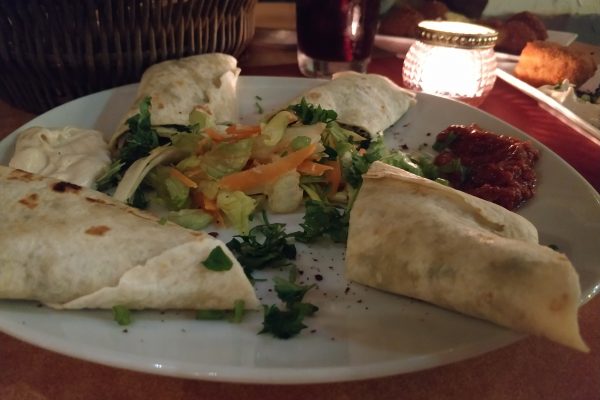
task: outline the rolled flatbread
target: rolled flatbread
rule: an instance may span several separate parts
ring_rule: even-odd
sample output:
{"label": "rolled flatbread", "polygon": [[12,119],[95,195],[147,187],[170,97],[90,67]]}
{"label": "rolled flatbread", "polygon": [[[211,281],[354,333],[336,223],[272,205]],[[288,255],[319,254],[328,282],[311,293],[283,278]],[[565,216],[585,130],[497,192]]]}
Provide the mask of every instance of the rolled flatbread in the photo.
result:
{"label": "rolled flatbread", "polygon": [[583,352],[588,350],[579,333],[577,314],[581,296],[578,275],[565,255],[538,244],[536,227],[522,217],[494,204],[379,162],[375,162],[363,177],[363,184],[351,211],[346,260],[346,274],[348,279],[385,291],[414,298],[462,313],[487,320],[520,332],[540,335]]}
{"label": "rolled flatbread", "polygon": [[189,125],[189,114],[195,106],[203,106],[211,111],[217,122],[238,121],[238,109],[236,89],[240,70],[237,66],[237,60],[229,55],[218,53],[213,53],[193,56],[185,58],[165,61],[149,67],[143,74],[138,89],[136,99],[130,109],[125,115],[109,142],[109,147],[113,150],[118,146],[119,138],[129,129],[125,121],[139,112],[139,105],[147,96],[151,97],[152,106],[151,119],[153,125],[174,124]]}
{"label": "rolled flatbread", "polygon": [[[72,184],[6,167],[0,165],[0,201],[3,205],[0,216],[0,298],[37,300],[56,308],[110,308],[116,305],[123,305],[132,309],[232,309],[236,300],[243,300],[247,309],[260,306],[253,288],[242,268],[222,242],[205,233],[192,231],[168,222],[164,224],[156,217],[120,203],[101,193]],[[220,247],[233,264],[227,271],[215,271],[204,266],[204,262],[215,247]]]}
{"label": "rolled flatbread", "polygon": [[331,81],[311,89],[290,101],[288,105],[298,104],[303,96],[309,104],[319,105],[324,109],[336,110],[338,122],[349,127],[357,128],[365,132],[371,137],[377,135],[400,119],[415,102],[415,94],[400,87],[385,76],[374,74],[362,74],[351,71],[347,71],[334,74]]}

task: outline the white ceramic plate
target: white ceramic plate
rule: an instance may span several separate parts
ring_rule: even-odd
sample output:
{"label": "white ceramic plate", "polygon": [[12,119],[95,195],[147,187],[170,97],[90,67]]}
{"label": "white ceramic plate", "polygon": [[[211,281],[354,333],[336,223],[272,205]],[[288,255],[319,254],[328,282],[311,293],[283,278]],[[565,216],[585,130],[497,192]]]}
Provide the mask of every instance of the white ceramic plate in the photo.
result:
{"label": "white ceramic plate", "polygon": [[[309,293],[307,300],[321,307],[317,315],[306,323],[310,326],[299,336],[290,340],[280,340],[256,333],[261,329],[262,314],[250,313],[243,323],[195,321],[191,312],[137,312],[126,333],[113,321],[109,311],[54,311],[31,302],[0,301],[0,330],[39,346],[76,357],[122,368],[173,376],[235,382],[274,383],[309,383],[361,379],[401,373],[437,366],[477,355],[517,340],[520,336],[491,324],[405,298],[367,289],[343,279],[343,250],[341,246],[323,244],[301,249],[297,263],[303,272],[302,281],[318,284],[318,289]],[[553,153],[536,142],[542,154],[538,167],[540,183],[537,196],[520,211],[539,228],[542,243],[554,243],[568,254],[579,272],[585,301],[598,290],[600,249],[596,242],[600,234],[600,210],[598,194],[574,170]],[[487,129],[520,137],[524,134],[494,117],[458,102],[427,95],[418,95],[418,104],[387,132],[387,140],[394,145],[407,144],[412,150],[425,143],[432,144],[436,133],[453,123],[477,123]],[[135,86],[131,85],[88,96],[59,107],[33,120],[23,128],[34,125],[92,127],[110,133],[134,97]],[[263,108],[267,111],[320,81],[298,78],[242,77],[239,83],[241,110],[245,123],[257,119],[254,96],[261,96]],[[7,164],[16,138],[14,133],[0,144],[0,163]],[[265,303],[274,302],[269,283],[257,283],[257,291]],[[299,224],[301,213],[272,220],[288,222],[290,230]],[[226,240],[227,231],[220,237]]]}
{"label": "white ceramic plate", "polygon": [[[375,46],[381,49],[404,56],[416,39],[410,38],[386,35],[376,35],[375,40]],[[574,33],[548,30],[548,41],[552,41],[564,46],[568,46],[576,40],[577,34]],[[497,58],[500,61],[508,61],[517,62],[520,56],[500,52],[496,52]]]}

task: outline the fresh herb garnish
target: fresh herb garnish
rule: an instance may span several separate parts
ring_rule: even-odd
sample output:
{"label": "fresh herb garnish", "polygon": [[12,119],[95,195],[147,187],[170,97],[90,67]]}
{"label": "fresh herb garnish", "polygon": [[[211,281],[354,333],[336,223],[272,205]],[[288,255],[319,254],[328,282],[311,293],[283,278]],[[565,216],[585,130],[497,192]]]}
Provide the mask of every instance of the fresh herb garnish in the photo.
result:
{"label": "fresh herb garnish", "polygon": [[262,99],[259,95],[255,96],[256,101],[255,104],[256,109],[259,114],[263,114],[264,110],[259,101],[262,101]]}
{"label": "fresh herb garnish", "polygon": [[128,204],[132,206],[133,207],[140,209],[146,209],[148,206],[149,202],[147,198],[146,197],[145,189],[144,189],[141,184],[136,190],[131,198],[131,199],[128,200]]}
{"label": "fresh herb garnish", "polygon": [[325,110],[319,105],[315,107],[313,104],[308,103],[303,96],[299,104],[291,105],[288,108],[288,110],[294,113],[304,125],[311,125],[320,122],[328,123],[337,119],[337,113],[332,110]]}
{"label": "fresh herb garnish", "polygon": [[226,255],[221,246],[216,246],[210,253],[206,260],[201,263],[208,269],[214,271],[226,271],[231,269],[233,265],[232,260]]}
{"label": "fresh herb garnish", "polygon": [[151,126],[151,118],[150,113],[151,101],[151,97],[146,97],[139,103],[139,113],[129,118],[126,122],[129,128],[125,136],[125,140],[123,146],[120,150],[119,159],[127,166],[131,165],[135,161],[148,155],[150,151],[160,145],[158,136],[155,129]]}
{"label": "fresh herb garnish", "polygon": [[445,138],[441,140],[437,139],[435,143],[431,146],[435,151],[440,152],[445,149],[449,147],[458,137],[458,135],[453,132],[448,132],[448,133]]}
{"label": "fresh herb garnish", "polygon": [[227,243],[228,248],[232,251],[244,269],[246,275],[252,278],[252,271],[269,267],[278,267],[289,265],[291,260],[295,259],[296,255],[296,249],[294,244],[289,242],[288,238],[291,237],[285,231],[285,224],[277,223],[269,223],[265,213],[263,213],[264,224],[256,226],[250,229],[248,235],[240,235],[234,236],[232,240]]}
{"label": "fresh herb garnish", "polygon": [[438,166],[438,170],[442,176],[447,176],[451,175],[454,177],[454,181],[458,182],[460,184],[464,182],[467,178],[469,172],[468,168],[462,165],[461,161],[457,158],[453,158],[450,162]]}
{"label": "fresh herb garnish", "polygon": [[224,320],[226,319],[233,323],[240,323],[242,320],[244,315],[245,303],[243,300],[239,299],[234,301],[234,305],[232,310],[217,310],[213,309],[199,310],[196,311],[196,320]]}
{"label": "fresh herb garnish", "polygon": [[316,286],[315,284],[308,286],[297,284],[292,281],[288,281],[279,277],[274,278],[275,285],[274,287],[278,297],[285,303],[289,306],[295,303],[301,302],[306,292]]}
{"label": "fresh herb garnish", "polygon": [[95,184],[98,191],[104,192],[108,190],[117,185],[122,177],[120,173],[125,163],[120,160],[116,160],[108,166],[108,167],[96,180]]}
{"label": "fresh herb garnish", "polygon": [[312,242],[323,236],[329,236],[334,242],[343,243],[346,241],[348,233],[349,214],[339,207],[319,201],[309,200],[305,203],[305,211],[304,222],[300,225],[302,230],[293,234],[296,240],[307,243]]}
{"label": "fresh herb garnish", "polygon": [[208,309],[206,310],[197,310],[196,313],[196,319],[199,320],[222,320],[226,318],[227,316],[227,311],[225,310],[218,310]]}
{"label": "fresh herb garnish", "polygon": [[301,285],[275,277],[275,289],[278,296],[285,304],[285,308],[282,310],[276,305],[264,306],[264,313],[263,328],[258,334],[269,333],[278,338],[287,339],[296,335],[303,329],[307,327],[303,322],[304,318],[313,315],[319,308],[311,303],[303,303],[302,301],[307,291],[316,285],[306,286]]}
{"label": "fresh herb garnish", "polygon": [[113,317],[116,322],[120,325],[125,326],[130,324],[132,320],[130,310],[124,306],[122,305],[116,305],[112,307]]}
{"label": "fresh herb garnish", "polygon": [[301,330],[306,328],[307,326],[302,322],[305,316],[302,312],[302,308],[296,308],[289,310],[281,310],[275,305],[268,306],[264,306],[264,315],[263,328],[258,334],[270,333],[274,336],[281,339],[288,339],[298,334]]}
{"label": "fresh herb garnish", "polygon": [[234,302],[234,305],[233,312],[230,319],[231,323],[239,323],[242,321],[245,311],[245,304],[244,300],[239,299]]}

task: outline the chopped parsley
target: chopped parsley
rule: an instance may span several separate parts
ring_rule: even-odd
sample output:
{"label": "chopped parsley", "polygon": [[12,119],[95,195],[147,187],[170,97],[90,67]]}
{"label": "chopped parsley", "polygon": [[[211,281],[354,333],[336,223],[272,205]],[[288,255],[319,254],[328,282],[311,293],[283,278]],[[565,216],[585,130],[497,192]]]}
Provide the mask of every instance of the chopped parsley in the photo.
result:
{"label": "chopped parsley", "polygon": [[113,317],[113,318],[119,325],[124,326],[128,325],[132,322],[131,314],[129,309],[122,305],[116,305],[112,307]]}
{"label": "chopped parsley", "polygon": [[275,290],[279,299],[280,299],[289,306],[295,303],[301,302],[306,292],[316,286],[315,284],[308,286],[297,284],[292,281],[288,281],[278,277],[274,277],[275,286]]}
{"label": "chopped parsley", "polygon": [[252,274],[254,270],[258,270],[270,267],[278,267],[289,265],[291,260],[296,259],[296,249],[294,244],[289,241],[290,236],[285,231],[285,224],[279,223],[270,223],[263,212],[264,224],[255,226],[249,231],[248,235],[238,235],[233,237],[231,241],[227,243],[228,248],[233,252],[237,259],[243,267],[246,275],[252,279]]}
{"label": "chopped parsley", "polygon": [[281,310],[277,305],[263,306],[264,313],[263,328],[258,334],[269,333],[278,338],[283,339],[288,339],[298,334],[307,327],[303,322],[304,318],[311,316],[319,309],[313,304],[301,302],[308,290],[312,289],[316,285],[304,286],[276,277],[274,279],[276,292],[280,300],[284,301],[285,307]]}
{"label": "chopped parsley", "polygon": [[199,320],[222,320],[226,318],[227,316],[227,311],[225,310],[220,310],[208,309],[206,310],[197,310],[196,313],[196,319]]}
{"label": "chopped parsley", "polygon": [[109,165],[106,169],[96,180],[95,184],[98,191],[104,192],[116,186],[121,179],[122,179],[121,172],[122,169],[125,164],[124,162],[118,159]]}
{"label": "chopped parsley", "polygon": [[201,263],[208,269],[214,271],[226,271],[231,269],[233,265],[232,260],[226,255],[221,246],[216,246],[210,253],[206,260]]}
{"label": "chopped parsley", "polygon": [[305,209],[304,222],[300,224],[302,230],[293,234],[296,240],[307,243],[313,242],[317,239],[323,236],[329,236],[334,242],[345,243],[348,233],[349,214],[344,209],[324,202],[312,200],[308,200],[305,204]]}
{"label": "chopped parsley", "polygon": [[319,105],[315,107],[313,104],[308,103],[303,96],[300,103],[293,105],[289,106],[288,110],[294,113],[304,125],[311,125],[320,122],[328,123],[337,120],[337,113],[332,110],[325,110]]}
{"label": "chopped parsley", "polygon": [[239,299],[234,302],[233,310],[218,310],[214,309],[198,310],[196,312],[196,320],[224,320],[226,319],[233,323],[240,323],[242,320],[244,315],[245,301]]}
{"label": "chopped parsley", "polygon": [[255,96],[256,101],[255,104],[256,109],[259,114],[263,114],[264,113],[264,109],[263,108],[259,102],[260,101],[262,101],[262,98],[259,96]]}

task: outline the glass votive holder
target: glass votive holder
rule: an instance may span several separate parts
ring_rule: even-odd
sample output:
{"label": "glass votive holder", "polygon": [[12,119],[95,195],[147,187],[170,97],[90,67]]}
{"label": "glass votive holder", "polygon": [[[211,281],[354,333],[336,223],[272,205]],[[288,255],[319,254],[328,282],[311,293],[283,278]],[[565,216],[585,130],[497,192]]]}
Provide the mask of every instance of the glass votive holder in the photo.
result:
{"label": "glass votive holder", "polygon": [[496,77],[496,58],[493,48],[496,42],[498,35],[497,31],[487,27],[463,22],[443,21],[424,21],[419,23],[417,40],[410,48],[404,61],[402,76],[404,86],[413,90],[453,98],[476,106],[481,104],[494,85]]}

